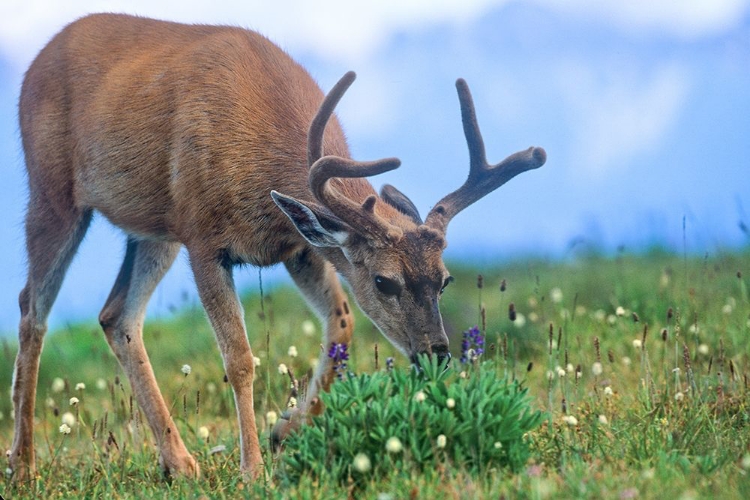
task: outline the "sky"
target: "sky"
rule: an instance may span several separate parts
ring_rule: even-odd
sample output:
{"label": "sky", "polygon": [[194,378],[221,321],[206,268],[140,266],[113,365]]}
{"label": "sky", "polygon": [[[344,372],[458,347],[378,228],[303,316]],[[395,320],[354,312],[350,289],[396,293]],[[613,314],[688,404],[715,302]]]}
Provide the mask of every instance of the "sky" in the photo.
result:
{"label": "sky", "polygon": [[[409,195],[424,215],[437,200],[463,183],[469,169],[454,82],[465,77],[472,91],[489,158],[492,163],[531,145],[545,147],[548,157],[545,167],[519,176],[456,216],[449,229],[446,259],[475,259],[481,262],[529,255],[564,259],[586,249],[642,251],[656,245],[700,255],[749,245],[750,237],[738,227],[750,219],[750,0],[631,0],[623,3],[592,0],[382,0],[370,3],[341,0],[294,1],[100,0],[4,0],[0,6],[0,269],[0,334],[14,332],[19,318],[17,296],[25,281],[23,221],[27,192],[17,119],[17,102],[24,71],[44,44],[67,23],[91,12],[124,12],[181,22],[230,24],[254,29],[270,37],[308,70],[326,91],[348,70],[356,70],[358,78],[337,109],[355,158],[365,160],[397,155],[403,161],[401,169],[370,179],[375,187],[390,182]],[[53,328],[73,321],[96,318],[113,283],[124,252],[125,236],[99,215],[92,226],[68,274],[50,319]],[[149,314],[157,316],[196,298],[184,251],[153,297]],[[251,268],[236,273],[240,288],[258,288],[258,271]],[[277,268],[263,271],[264,281],[282,280],[285,272]]]}

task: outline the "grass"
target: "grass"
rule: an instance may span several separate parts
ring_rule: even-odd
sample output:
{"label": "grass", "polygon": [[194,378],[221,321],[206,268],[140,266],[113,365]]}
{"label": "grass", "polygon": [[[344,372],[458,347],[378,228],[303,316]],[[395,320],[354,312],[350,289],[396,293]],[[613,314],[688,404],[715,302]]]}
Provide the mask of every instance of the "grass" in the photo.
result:
{"label": "grass", "polygon": [[[531,457],[520,473],[502,469],[473,474],[458,461],[431,470],[405,466],[386,476],[345,484],[304,475],[298,484],[286,483],[278,473],[282,460],[268,451],[267,411],[283,412],[289,393],[289,377],[278,373],[277,366],[284,362],[301,379],[321,350],[319,333],[309,331],[313,317],[293,288],[276,287],[263,300],[254,292],[243,298],[251,346],[261,363],[255,384],[257,417],[267,464],[267,478],[255,484],[244,482],[238,474],[238,438],[231,388],[223,381],[224,373],[212,333],[200,308],[184,308],[171,318],[148,322],[144,336],[160,386],[189,449],[195,454],[202,469],[202,479],[164,481],[159,471],[152,436],[138,407],[132,402],[131,389],[95,322],[74,326],[48,334],[42,359],[38,396],[36,438],[38,479],[18,486],[5,477],[0,480],[0,494],[5,498],[111,497],[116,498],[396,498],[750,498],[750,399],[750,299],[748,295],[750,252],[692,258],[656,252],[643,256],[621,255],[611,259],[588,257],[565,264],[531,260],[478,270],[457,264],[449,266],[457,281],[447,289],[441,306],[459,371],[461,332],[477,324],[487,337],[483,359],[501,374],[524,381],[537,409],[545,411],[544,424],[530,435]],[[396,369],[408,370],[408,362],[394,350],[366,319],[359,315],[349,366],[355,373],[375,373],[375,344],[381,371],[388,356],[396,357]],[[10,388],[16,341],[5,340],[0,357],[0,449],[9,449],[12,439]],[[58,432],[65,412],[75,422],[69,435]],[[193,368],[187,377],[180,370],[185,363]],[[299,355],[288,355],[292,344]],[[484,274],[478,289],[477,272]],[[71,407],[71,396],[80,400]]]}

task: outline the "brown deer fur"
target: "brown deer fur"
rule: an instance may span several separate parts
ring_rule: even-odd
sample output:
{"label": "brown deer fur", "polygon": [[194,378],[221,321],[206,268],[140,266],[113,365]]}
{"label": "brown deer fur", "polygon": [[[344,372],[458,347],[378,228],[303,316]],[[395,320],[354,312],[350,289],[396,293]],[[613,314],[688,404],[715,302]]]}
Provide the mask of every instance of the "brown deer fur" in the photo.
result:
{"label": "brown deer fur", "polygon": [[[15,434],[9,464],[18,479],[34,474],[33,421],[38,365],[48,315],[68,266],[96,210],[129,234],[124,263],[99,318],[107,339],[128,377],[158,444],[161,466],[168,472],[197,476],[200,468],[185,447],[158,388],[141,338],[147,300],[183,245],[187,250],[201,299],[217,338],[228,379],[234,390],[241,436],[241,470],[255,477],[263,470],[253,405],[253,358],[232,276],[232,267],[239,262],[262,266],[283,262],[306,299],[326,325],[324,343],[350,342],[354,321],[336,273],[344,275],[358,304],[392,342],[408,356],[430,351],[447,358],[448,344],[438,308],[438,298],[449,277],[441,258],[447,221],[473,200],[471,186],[462,188],[458,203],[446,196],[423,223],[410,201],[389,185],[380,198],[363,176],[397,167],[396,159],[364,164],[350,160],[345,137],[335,117],[327,118],[354,77],[349,73],[326,99],[307,72],[274,44],[255,32],[232,27],[177,24],[122,15],[88,15],[66,27],[39,53],[26,74],[20,98],[20,121],[30,189],[26,225],[28,281],[19,298],[22,315],[14,377]],[[324,354],[299,414],[321,411],[315,395],[333,381],[331,363]],[[472,133],[473,111],[467,87],[461,101],[474,176],[475,150],[482,150],[478,128]],[[513,175],[544,164],[544,150],[531,148],[508,159]],[[281,422],[275,432],[281,439],[297,422],[298,418]]]}

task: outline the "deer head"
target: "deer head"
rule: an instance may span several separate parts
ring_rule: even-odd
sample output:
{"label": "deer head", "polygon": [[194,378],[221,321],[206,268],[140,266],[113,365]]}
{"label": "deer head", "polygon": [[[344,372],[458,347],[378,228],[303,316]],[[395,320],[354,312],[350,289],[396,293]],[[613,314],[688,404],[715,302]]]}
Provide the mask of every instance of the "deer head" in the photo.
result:
{"label": "deer head", "polygon": [[451,357],[438,303],[443,290],[453,279],[443,263],[442,254],[446,244],[445,234],[449,222],[457,213],[522,172],[542,166],[546,159],[545,150],[533,147],[513,155],[494,166],[487,163],[482,138],[476,118],[473,102],[466,82],[460,78],[457,83],[464,130],[470,153],[470,174],[464,185],[438,202],[423,222],[414,204],[393,186],[384,185],[379,197],[371,193],[362,200],[355,199],[356,194],[342,179],[367,177],[399,168],[400,161],[394,157],[366,163],[335,156],[322,156],[322,139],[326,124],[336,105],[356,77],[350,71],[334,87],[326,97],[310,127],[308,139],[309,183],[315,202],[303,201],[272,191],[272,197],[307,242],[325,254],[347,281],[359,306],[395,346],[412,359],[420,353],[434,353],[440,358]]}

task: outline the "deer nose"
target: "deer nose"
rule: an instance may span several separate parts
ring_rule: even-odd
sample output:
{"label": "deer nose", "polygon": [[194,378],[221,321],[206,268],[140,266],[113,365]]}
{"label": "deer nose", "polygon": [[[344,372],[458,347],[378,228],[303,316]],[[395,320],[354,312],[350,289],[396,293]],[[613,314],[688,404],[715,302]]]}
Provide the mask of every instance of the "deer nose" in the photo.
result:
{"label": "deer nose", "polygon": [[[427,354],[432,356],[436,356],[439,365],[445,362],[449,362],[452,356],[448,349],[448,346],[444,344],[438,344],[430,347],[430,350],[419,354]],[[416,354],[411,356],[411,362],[416,365],[418,364],[418,355]]]}

